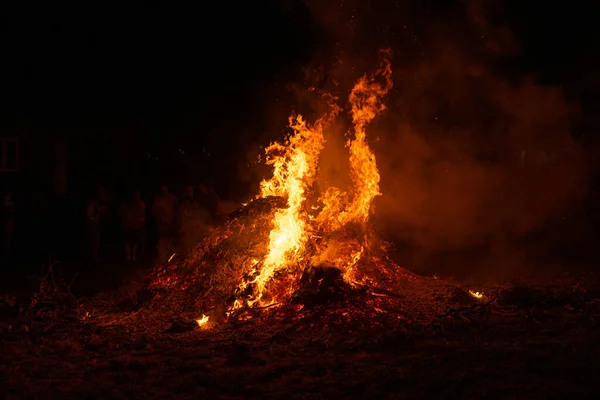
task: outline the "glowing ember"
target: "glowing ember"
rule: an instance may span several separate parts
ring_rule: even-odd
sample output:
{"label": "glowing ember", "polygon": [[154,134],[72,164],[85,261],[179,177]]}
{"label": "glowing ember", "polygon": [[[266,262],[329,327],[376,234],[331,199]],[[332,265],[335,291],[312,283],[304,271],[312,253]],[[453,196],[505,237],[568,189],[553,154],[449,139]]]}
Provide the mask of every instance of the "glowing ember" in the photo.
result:
{"label": "glowing ember", "polygon": [[175,257],[176,253],[173,253],[168,260],[168,262],[172,262],[170,261]]}
{"label": "glowing ember", "polygon": [[201,318],[196,320],[197,324],[200,326],[202,326],[208,322],[209,318],[210,317],[203,314]]}
{"label": "glowing ember", "polygon": [[484,296],[483,292],[476,292],[469,290],[469,293],[474,297],[478,299],[483,299]]}

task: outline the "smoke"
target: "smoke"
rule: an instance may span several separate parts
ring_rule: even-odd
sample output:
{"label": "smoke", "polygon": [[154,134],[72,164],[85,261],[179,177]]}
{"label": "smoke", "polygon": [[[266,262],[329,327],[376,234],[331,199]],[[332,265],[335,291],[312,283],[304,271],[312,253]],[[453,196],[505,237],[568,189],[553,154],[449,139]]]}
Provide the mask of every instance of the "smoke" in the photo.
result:
{"label": "smoke", "polygon": [[[583,194],[587,187],[589,161],[584,151],[570,134],[579,114],[579,105],[568,100],[560,87],[537,84],[536,78],[505,67],[512,64],[521,46],[502,19],[504,10],[494,1],[411,2],[342,0],[337,2],[307,1],[313,21],[320,29],[320,44],[298,78],[286,86],[264,90],[257,99],[262,111],[250,128],[263,134],[242,135],[253,140],[237,144],[248,151],[238,166],[239,177],[251,186],[247,193],[255,193],[259,181],[270,173],[256,162],[262,145],[282,138],[290,111],[299,111],[313,121],[328,110],[326,93],[338,98],[337,105],[348,107],[348,94],[359,77],[376,69],[379,63],[378,50],[391,47],[394,88],[386,99],[387,109],[367,129],[367,135],[376,155],[381,175],[381,195],[375,201],[375,222],[386,237],[424,251],[431,260],[440,261],[439,255],[476,248],[487,248],[487,260],[494,260],[493,269],[508,258],[512,266],[527,263],[534,242],[536,251],[565,246],[590,233],[583,219]],[[350,186],[347,141],[347,134],[352,131],[347,112],[342,112],[336,124],[325,132],[327,143],[320,157],[317,190],[333,186],[346,191]]]}
{"label": "smoke", "polygon": [[570,108],[560,90],[536,85],[527,79],[512,84],[476,64],[457,50],[436,53],[412,67],[410,75],[400,72],[396,83],[400,88],[396,98],[388,100],[394,105],[372,130],[381,140],[376,145],[381,172],[383,197],[379,201],[377,210],[383,218],[406,226],[406,233],[414,243],[437,250],[478,244],[485,240],[524,235],[539,230],[549,217],[558,217],[570,204],[571,196],[582,183],[581,151],[570,135]]}
{"label": "smoke", "polygon": [[[376,218],[381,228],[395,239],[434,253],[485,246],[513,253],[519,244],[543,231],[546,245],[555,244],[559,234],[553,236],[548,232],[559,232],[563,242],[566,231],[573,241],[586,231],[577,215],[581,210],[581,193],[587,185],[587,165],[584,152],[570,134],[579,106],[569,102],[560,88],[537,84],[535,77],[510,74],[502,68],[519,50],[518,42],[507,27],[497,22],[502,9],[494,2],[447,3],[445,8],[424,9],[416,4],[388,2],[377,7],[369,2],[340,1],[334,4],[327,2],[310,2],[314,18],[324,28],[326,40],[307,68],[313,86],[340,96],[344,105],[352,84],[359,76],[376,68],[378,47],[391,47],[396,56],[393,62],[394,90],[387,100],[388,110],[366,130],[376,153],[382,179],[381,186],[382,196],[376,200]],[[343,121],[330,133],[321,168],[320,182],[342,181],[348,161],[347,150],[342,150],[347,125]]]}

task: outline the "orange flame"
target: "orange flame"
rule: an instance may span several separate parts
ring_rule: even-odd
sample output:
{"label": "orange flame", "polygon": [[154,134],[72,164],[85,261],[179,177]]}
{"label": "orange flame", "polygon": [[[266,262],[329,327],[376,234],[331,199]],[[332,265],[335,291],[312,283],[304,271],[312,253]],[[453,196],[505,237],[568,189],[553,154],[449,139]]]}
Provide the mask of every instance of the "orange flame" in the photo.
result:
{"label": "orange flame", "polygon": [[377,71],[371,75],[365,75],[359,79],[352,90],[349,98],[354,128],[354,138],[348,141],[350,166],[354,188],[354,197],[350,204],[343,208],[343,202],[344,194],[335,188],[329,188],[320,199],[324,206],[317,220],[332,230],[336,230],[352,221],[364,223],[369,219],[372,202],[376,196],[380,195],[379,188],[380,175],[377,167],[375,155],[368,145],[366,134],[366,126],[381,112],[386,109],[383,99],[393,86],[391,65],[389,58],[392,53],[388,50],[382,50],[382,63]]}
{"label": "orange flame", "polygon": [[[379,195],[379,185],[380,177],[373,151],[369,147],[366,135],[366,127],[385,107],[383,99],[392,87],[390,56],[390,51],[383,51],[383,60],[379,69],[372,75],[366,75],[359,79],[351,92],[349,99],[354,129],[354,138],[348,142],[350,166],[354,188],[352,202],[347,202],[347,195],[336,188],[330,188],[319,198],[322,205],[320,213],[314,218],[304,211],[307,194],[314,182],[318,168],[318,160],[325,143],[323,130],[339,111],[337,105],[332,105],[332,111],[311,126],[301,115],[289,117],[289,125],[293,132],[284,143],[273,143],[265,149],[267,164],[273,166],[273,177],[261,182],[259,197],[277,196],[287,198],[287,207],[276,211],[273,218],[273,227],[269,236],[268,252],[261,263],[254,261],[248,268],[252,268],[251,281],[242,282],[239,286],[240,291],[246,289],[249,284],[255,284],[257,293],[246,302],[249,307],[257,303],[264,306],[279,300],[270,292],[270,299],[264,299],[267,287],[277,272],[283,269],[295,270],[297,265],[304,260],[308,262],[309,256],[305,253],[309,232],[318,227],[334,231],[351,222],[367,223],[373,199]],[[337,260],[335,264],[344,270],[344,277],[349,280],[354,278],[353,270],[365,252],[362,245],[359,250],[352,251],[342,260]],[[242,308],[241,299],[236,299],[232,309]]]}
{"label": "orange flame", "polygon": [[[317,169],[319,155],[325,143],[323,132],[325,120],[320,120],[313,126],[308,125],[301,115],[290,117],[290,126],[294,132],[288,139],[285,146],[278,143],[271,144],[266,150],[268,158],[266,163],[274,166],[273,178],[262,181],[260,197],[273,196],[280,196],[287,197],[287,208],[277,211],[274,217],[274,227],[270,233],[268,252],[259,275],[254,281],[257,285],[258,294],[255,300],[250,302],[250,305],[262,298],[267,284],[277,270],[285,266],[298,257],[302,250],[306,239],[305,230],[307,218],[301,215],[302,206],[306,198],[306,192],[314,181]],[[335,107],[333,113],[329,117],[338,113]]]}
{"label": "orange flame", "polygon": [[483,292],[480,292],[469,290],[469,294],[475,298],[479,299],[483,299],[484,297],[484,296]]}
{"label": "orange flame", "polygon": [[[348,142],[351,169],[353,176],[353,182],[356,188],[355,198],[349,210],[350,218],[364,223],[368,219],[372,201],[376,196],[380,195],[379,188],[380,175],[377,167],[375,155],[369,147],[366,138],[365,127],[381,112],[386,109],[383,99],[393,85],[391,77],[391,64],[389,60],[390,51],[383,51],[383,61],[379,70],[372,76],[363,76],[353,88],[349,100],[351,104],[355,135],[354,140]],[[384,79],[379,83],[378,78]]]}

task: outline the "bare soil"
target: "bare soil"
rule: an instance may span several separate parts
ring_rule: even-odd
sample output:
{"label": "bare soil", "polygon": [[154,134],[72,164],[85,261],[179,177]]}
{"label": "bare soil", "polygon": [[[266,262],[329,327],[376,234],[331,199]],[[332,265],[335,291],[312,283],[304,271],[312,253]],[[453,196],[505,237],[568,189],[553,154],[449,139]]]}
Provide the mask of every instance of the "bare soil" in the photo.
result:
{"label": "bare soil", "polygon": [[[340,303],[305,308],[290,306],[257,311],[223,323],[202,328],[195,326],[189,315],[177,320],[152,322],[148,312],[114,308],[97,311],[98,298],[71,300],[36,306],[33,313],[25,299],[4,298],[0,303],[0,386],[4,399],[35,399],[214,398],[218,399],[309,398],[395,398],[408,399],[439,398],[596,398],[600,355],[600,286],[592,276],[553,278],[551,282],[534,281],[477,288],[486,294],[486,298],[475,302],[463,297],[467,291],[459,289],[443,294],[451,300],[448,307],[426,307],[426,313],[412,313],[402,307],[402,295],[380,293],[376,300],[347,299]],[[442,302],[431,295],[431,303]]]}

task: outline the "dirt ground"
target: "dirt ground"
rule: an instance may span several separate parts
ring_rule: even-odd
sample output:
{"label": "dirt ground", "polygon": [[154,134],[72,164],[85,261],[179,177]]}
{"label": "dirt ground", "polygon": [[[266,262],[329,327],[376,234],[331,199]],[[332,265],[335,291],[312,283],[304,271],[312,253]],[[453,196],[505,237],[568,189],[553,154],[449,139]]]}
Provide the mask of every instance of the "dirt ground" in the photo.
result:
{"label": "dirt ground", "polygon": [[92,299],[82,299],[62,308],[46,306],[51,312],[27,313],[24,300],[4,296],[0,326],[0,387],[6,399],[39,399],[212,398],[218,399],[267,398],[393,398],[408,399],[439,398],[596,398],[597,383],[600,379],[599,358],[600,286],[595,278],[579,276],[556,279],[550,284],[543,282],[486,287],[486,299],[475,303],[458,303],[427,318],[411,318],[392,307],[364,313],[362,309],[374,306],[370,303],[328,306],[320,306],[310,309],[289,308],[257,312],[252,319],[232,321],[202,328],[171,322],[171,329],[157,328],[145,317],[146,328],[130,323],[140,315],[133,311],[115,311],[109,324],[84,318]]}

